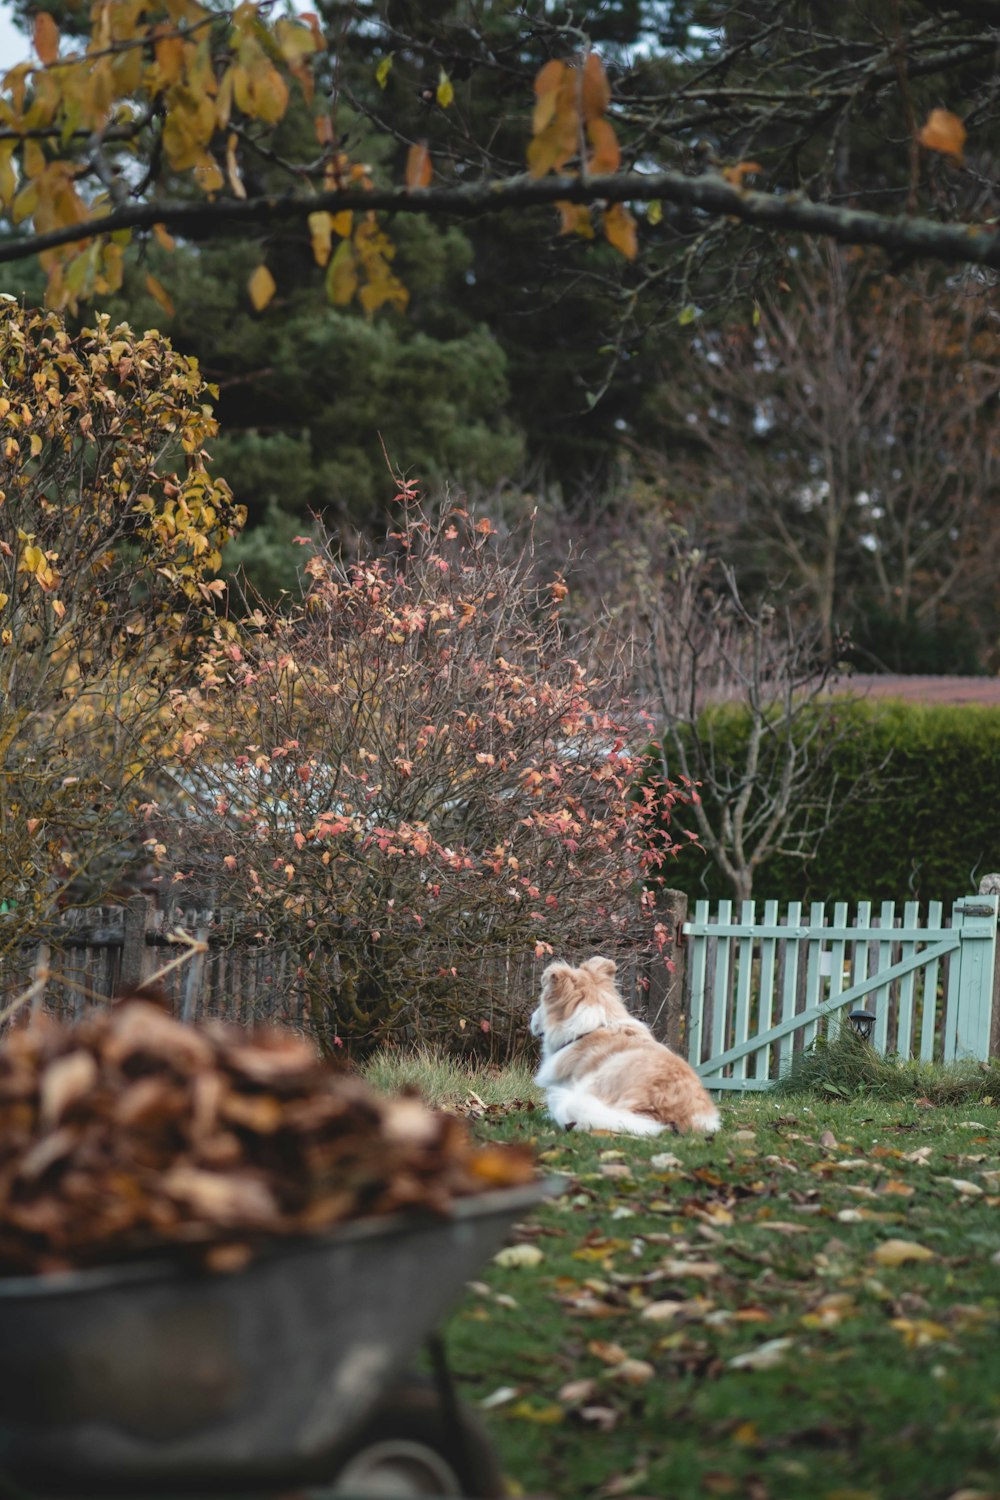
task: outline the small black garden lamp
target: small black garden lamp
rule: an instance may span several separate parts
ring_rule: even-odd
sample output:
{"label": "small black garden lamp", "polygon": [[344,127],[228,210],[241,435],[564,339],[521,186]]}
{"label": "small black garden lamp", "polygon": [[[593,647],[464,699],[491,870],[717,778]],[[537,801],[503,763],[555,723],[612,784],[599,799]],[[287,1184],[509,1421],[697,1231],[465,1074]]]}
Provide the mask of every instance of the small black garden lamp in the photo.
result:
{"label": "small black garden lamp", "polygon": [[862,1007],[852,1010],[847,1017],[848,1023],[856,1036],[865,1041],[870,1041],[875,1024],[876,1018],[875,1014]]}

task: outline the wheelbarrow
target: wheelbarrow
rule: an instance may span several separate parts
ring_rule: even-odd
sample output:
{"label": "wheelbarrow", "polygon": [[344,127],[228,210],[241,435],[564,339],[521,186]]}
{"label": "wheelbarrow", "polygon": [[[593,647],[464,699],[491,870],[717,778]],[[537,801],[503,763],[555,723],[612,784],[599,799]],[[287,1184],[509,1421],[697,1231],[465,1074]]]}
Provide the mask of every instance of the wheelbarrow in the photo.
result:
{"label": "wheelbarrow", "polygon": [[111,1495],[208,1497],[229,1494],[411,1497],[420,1495],[490,1497],[503,1493],[496,1457],[482,1429],[455,1397],[439,1340],[431,1342],[433,1377],[423,1383],[405,1375],[409,1362],[462,1292],[465,1281],[495,1251],[515,1219],[557,1189],[557,1179],[458,1200],[448,1218],[397,1216],[351,1222],[325,1234],[275,1246],[234,1274],[209,1274],[151,1262],[0,1281],[0,1494],[14,1497]]}

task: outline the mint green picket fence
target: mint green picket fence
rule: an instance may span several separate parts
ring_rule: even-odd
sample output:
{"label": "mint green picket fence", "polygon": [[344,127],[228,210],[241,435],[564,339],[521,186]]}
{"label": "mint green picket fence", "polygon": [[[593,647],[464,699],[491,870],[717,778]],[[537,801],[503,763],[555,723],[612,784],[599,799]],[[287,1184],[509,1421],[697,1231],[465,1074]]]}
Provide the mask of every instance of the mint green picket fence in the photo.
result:
{"label": "mint green picket fence", "polygon": [[997,928],[997,895],[966,897],[954,902],[946,919],[942,902],[916,903],[883,902],[874,916],[871,903],[810,904],[805,916],[802,903],[742,902],[737,916],[732,901],[696,902],[693,919],[685,924],[689,997],[686,1040],[689,1060],[709,1089],[746,1091],[766,1088],[787,1069],[794,1055],[822,1034],[832,1039],[850,1008],[862,1007],[875,1012],[873,1043],[881,1051],[924,1060],[987,1059],[989,1052]]}

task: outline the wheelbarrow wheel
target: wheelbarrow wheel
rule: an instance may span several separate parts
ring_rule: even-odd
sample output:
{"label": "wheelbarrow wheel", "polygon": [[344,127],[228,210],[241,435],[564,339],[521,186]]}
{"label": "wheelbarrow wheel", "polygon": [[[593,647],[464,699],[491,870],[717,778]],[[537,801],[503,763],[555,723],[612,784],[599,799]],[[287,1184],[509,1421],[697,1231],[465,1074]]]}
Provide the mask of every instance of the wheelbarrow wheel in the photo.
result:
{"label": "wheelbarrow wheel", "polygon": [[487,1434],[471,1412],[460,1403],[451,1413],[432,1382],[413,1379],[393,1389],[376,1407],[339,1453],[337,1471],[329,1486],[309,1487],[310,1500],[328,1500],[341,1496],[355,1500],[407,1500],[433,1496],[445,1500],[502,1500],[506,1490],[497,1458]]}

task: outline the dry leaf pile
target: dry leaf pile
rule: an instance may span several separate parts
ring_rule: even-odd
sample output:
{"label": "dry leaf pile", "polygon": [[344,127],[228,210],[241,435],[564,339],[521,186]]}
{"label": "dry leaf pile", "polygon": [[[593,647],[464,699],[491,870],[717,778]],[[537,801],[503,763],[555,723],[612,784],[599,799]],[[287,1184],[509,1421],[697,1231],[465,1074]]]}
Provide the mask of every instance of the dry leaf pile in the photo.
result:
{"label": "dry leaf pile", "polygon": [[473,1145],[461,1120],[431,1110],[416,1097],[383,1098],[362,1081],[320,1062],[310,1044],[289,1032],[248,1033],[219,1023],[185,1025],[148,1000],[134,999],[68,1027],[46,1019],[11,1034],[0,1049],[0,1275],[44,1272],[122,1260],[172,1248],[217,1269],[238,1269],[267,1238],[315,1232],[344,1220],[405,1210],[447,1213],[455,1198],[532,1180],[536,1171],[529,1152],[511,1147]]}

